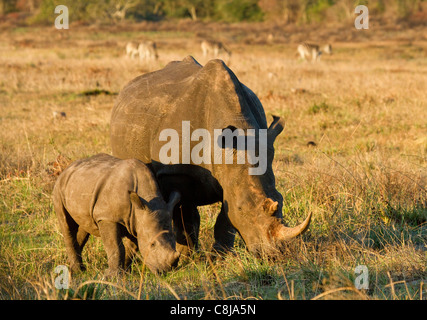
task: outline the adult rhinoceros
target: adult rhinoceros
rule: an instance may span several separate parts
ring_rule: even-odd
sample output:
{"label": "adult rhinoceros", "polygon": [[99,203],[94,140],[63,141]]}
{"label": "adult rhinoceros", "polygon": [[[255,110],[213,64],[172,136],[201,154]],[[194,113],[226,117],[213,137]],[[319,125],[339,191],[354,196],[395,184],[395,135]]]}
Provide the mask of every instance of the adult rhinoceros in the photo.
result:
{"label": "adult rhinoceros", "polygon": [[[181,206],[176,206],[173,216],[178,251],[185,254],[189,248],[197,245],[200,221],[197,207],[222,201],[222,207],[214,227],[214,249],[218,251],[227,251],[233,247],[236,229],[251,252],[268,251],[278,242],[289,240],[302,233],[307,229],[311,218],[311,212],[302,224],[292,228],[282,225],[282,197],[275,187],[275,179],[272,169],[274,154],[273,143],[278,134],[283,130],[284,125],[280,117],[274,117],[272,124],[268,127],[262,104],[253,92],[239,81],[232,71],[220,60],[211,60],[203,68],[193,57],[189,56],[182,61],[169,63],[164,69],[137,77],[125,86],[121,92],[112,111],[111,122],[111,141],[113,154],[120,158],[136,158],[151,166],[166,200],[171,191],[178,190],[181,195]],[[217,134],[219,128],[241,129],[247,133],[249,128],[266,132],[266,171],[262,174],[248,174],[250,168],[255,166],[249,162],[228,164],[215,161],[213,151],[209,155],[211,161],[196,162],[184,152],[193,150],[203,134],[192,136],[190,141],[185,136],[189,127],[193,130],[204,129],[214,138],[207,145],[221,144]],[[175,150],[181,152],[179,160],[165,165],[160,155],[165,144],[164,130],[173,130],[182,139],[176,141]],[[256,139],[257,146],[261,145],[259,133]]]}

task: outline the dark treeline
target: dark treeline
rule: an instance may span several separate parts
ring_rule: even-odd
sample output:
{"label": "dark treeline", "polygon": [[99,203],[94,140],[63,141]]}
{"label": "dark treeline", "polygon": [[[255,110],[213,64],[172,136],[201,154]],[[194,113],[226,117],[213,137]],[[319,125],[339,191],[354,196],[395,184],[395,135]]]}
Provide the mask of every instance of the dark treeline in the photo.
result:
{"label": "dark treeline", "polygon": [[54,8],[58,5],[65,5],[69,8],[70,20],[77,21],[103,23],[114,23],[122,21],[141,21],[145,20],[156,21],[167,19],[180,19],[184,18],[195,20],[232,22],[247,21],[281,21],[288,23],[306,24],[316,22],[339,22],[354,19],[354,7],[360,4],[368,6],[370,13],[378,18],[400,20],[404,19],[427,20],[427,0],[213,0],[209,1],[205,0],[89,0],[0,0],[0,15],[5,15],[17,12],[25,12],[29,17],[28,21],[35,23],[51,23],[54,19]]}

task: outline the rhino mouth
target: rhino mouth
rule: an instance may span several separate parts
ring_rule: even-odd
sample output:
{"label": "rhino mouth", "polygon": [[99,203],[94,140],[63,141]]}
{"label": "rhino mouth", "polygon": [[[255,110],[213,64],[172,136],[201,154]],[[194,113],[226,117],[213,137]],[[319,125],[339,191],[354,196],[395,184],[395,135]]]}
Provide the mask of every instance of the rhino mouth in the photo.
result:
{"label": "rhino mouth", "polygon": [[237,230],[247,246],[247,249],[252,253],[259,256],[273,257],[277,254],[281,255],[283,247],[286,243],[306,232],[310,224],[312,216],[311,212],[303,222],[294,227],[286,227],[279,218],[274,218],[273,222],[268,226],[267,230],[263,229],[259,230],[258,236],[252,232],[252,237],[244,237],[241,232]]}
{"label": "rhino mouth", "polygon": [[166,273],[176,268],[177,268],[179,262],[180,254],[179,252],[175,251],[175,252],[171,254],[168,258],[166,262],[162,263],[152,263],[146,262],[147,267],[155,274],[161,275]]}

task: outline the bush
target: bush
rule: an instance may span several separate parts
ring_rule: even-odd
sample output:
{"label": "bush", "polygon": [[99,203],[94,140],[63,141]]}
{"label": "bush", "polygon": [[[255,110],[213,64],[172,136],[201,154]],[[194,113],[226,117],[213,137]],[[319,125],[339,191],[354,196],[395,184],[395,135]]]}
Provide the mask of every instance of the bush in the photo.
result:
{"label": "bush", "polygon": [[216,15],[218,19],[224,21],[228,22],[251,21],[262,21],[263,17],[263,13],[261,9],[258,5],[256,0],[217,0],[216,3]]}
{"label": "bush", "polygon": [[325,11],[333,5],[335,1],[331,0],[317,0],[308,5],[306,10],[307,18],[308,22],[316,21],[319,22],[325,19]]}

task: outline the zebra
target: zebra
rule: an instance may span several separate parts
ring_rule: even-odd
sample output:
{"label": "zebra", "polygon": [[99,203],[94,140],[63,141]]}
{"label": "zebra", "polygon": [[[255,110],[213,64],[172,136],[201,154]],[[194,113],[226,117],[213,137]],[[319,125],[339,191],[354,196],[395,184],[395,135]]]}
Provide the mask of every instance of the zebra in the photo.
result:
{"label": "zebra", "polygon": [[159,56],[157,52],[157,46],[155,42],[153,41],[144,41],[139,44],[138,49],[140,61],[144,59],[148,61],[149,60],[158,59]]}
{"label": "zebra", "polygon": [[135,42],[128,42],[126,46],[126,56],[133,59],[134,58],[138,55],[138,44]]}
{"label": "zebra", "polygon": [[320,56],[324,53],[331,55],[332,53],[332,46],[329,44],[327,44],[321,48],[320,50],[318,45],[309,43],[301,43],[303,44],[299,44],[297,49],[298,53],[303,60],[308,60],[308,57],[312,56],[311,57],[312,62],[320,61]]}
{"label": "zebra", "polygon": [[231,52],[223,43],[219,41],[209,40],[203,40],[201,43],[201,47],[203,54],[204,57],[207,57],[209,53],[210,54],[216,57],[217,57],[220,52],[223,51],[227,54],[229,59],[231,56]]}

